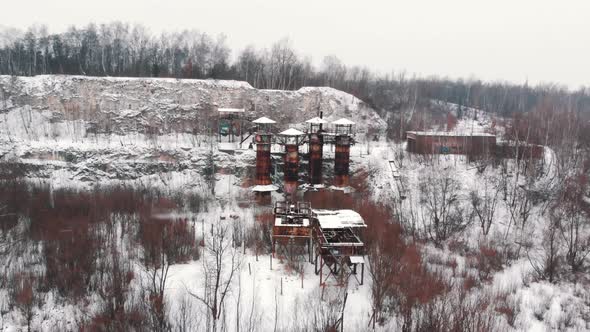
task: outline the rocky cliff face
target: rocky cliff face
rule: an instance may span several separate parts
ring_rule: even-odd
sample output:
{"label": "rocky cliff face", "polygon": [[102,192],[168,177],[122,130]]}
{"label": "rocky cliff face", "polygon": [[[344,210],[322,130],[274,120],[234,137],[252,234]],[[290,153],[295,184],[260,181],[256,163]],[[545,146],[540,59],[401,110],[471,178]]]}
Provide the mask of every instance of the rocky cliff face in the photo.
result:
{"label": "rocky cliff face", "polygon": [[0,76],[0,160],[18,166],[19,172],[30,177],[49,178],[61,173],[66,179],[85,182],[107,179],[134,179],[170,172],[197,171],[203,167],[206,153],[212,149],[220,167],[248,167],[255,157],[246,151],[236,155],[228,155],[218,150],[209,134],[214,133],[217,107],[231,107],[244,108],[249,119],[266,116],[277,121],[277,131],[293,126],[303,128],[302,123],[322,111],[327,121],[345,117],[356,121],[359,137],[368,132],[382,132],[386,124],[370,106],[352,95],[330,88],[303,88],[297,91],[259,90],[244,82],[230,81],[137,78],[104,78],[69,76],[50,76],[20,77]]}
{"label": "rocky cliff face", "polygon": [[0,111],[5,112],[21,107],[30,107],[37,112],[42,112],[50,122],[81,120],[87,121],[86,129],[93,132],[104,133],[112,132],[120,135],[156,127],[159,133],[188,132],[206,134],[218,107],[232,107],[245,108],[249,117],[267,116],[277,121],[280,129],[300,123],[316,115],[321,110],[329,121],[345,116],[357,122],[359,131],[384,129],[385,123],[367,104],[351,95],[331,88],[303,88],[297,91],[263,90],[254,89],[247,82],[204,80],[158,79],[146,78],[96,78],[72,76],[57,76],[15,77],[0,76]]}

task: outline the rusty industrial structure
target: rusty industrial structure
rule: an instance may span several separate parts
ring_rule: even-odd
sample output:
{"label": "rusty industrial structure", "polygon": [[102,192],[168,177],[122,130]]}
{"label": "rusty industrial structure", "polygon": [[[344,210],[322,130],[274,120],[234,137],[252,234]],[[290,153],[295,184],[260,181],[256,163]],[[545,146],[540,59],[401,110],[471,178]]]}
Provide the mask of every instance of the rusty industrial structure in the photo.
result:
{"label": "rusty industrial structure", "polygon": [[484,133],[470,133],[466,134],[451,132],[436,132],[414,131],[409,131],[406,133],[407,141],[407,150],[412,153],[423,154],[458,154],[474,156],[483,155],[488,155],[492,154],[496,145],[496,139],[495,135]]}
{"label": "rusty industrial structure", "polygon": [[540,145],[528,144],[521,142],[517,143],[513,142],[498,142],[495,135],[487,133],[429,132],[421,131],[410,131],[406,132],[407,150],[409,152],[419,154],[452,154],[465,155],[475,159],[483,157],[510,158],[524,158],[539,159],[543,157],[544,153],[544,147]]}
{"label": "rusty industrial structure", "polygon": [[350,149],[350,147],[353,144],[352,127],[355,123],[346,119],[342,119],[332,122],[334,129],[335,159],[334,174],[335,172],[334,185],[338,187],[347,187],[349,184]]}
{"label": "rusty industrial structure", "polygon": [[305,261],[307,256],[310,262],[312,257],[311,248],[311,225],[312,213],[310,204],[306,202],[300,202],[289,204],[282,202],[276,202],[274,210],[275,221],[272,231],[272,250],[273,256],[277,256],[284,257],[291,260],[300,260]]}
{"label": "rusty industrial structure", "polygon": [[253,191],[262,196],[269,196],[271,191],[277,190],[272,184],[271,175],[271,155],[272,133],[269,127],[277,122],[265,117],[263,117],[253,121],[257,126],[254,138],[254,142],[256,143],[256,185],[253,189]]}
{"label": "rusty industrial structure", "polygon": [[[339,286],[348,281],[351,276],[355,278],[361,286],[364,282],[364,262],[365,246],[361,239],[361,233],[367,226],[362,218],[357,212],[350,210],[313,210],[314,216],[312,227],[312,249],[315,254],[314,259],[315,271],[320,277],[320,285],[326,285],[331,276]],[[360,280],[357,274],[360,265]]]}
{"label": "rusty industrial structure", "polygon": [[324,138],[323,125],[329,123],[322,118],[322,113],[320,117],[316,117],[306,121],[309,126],[308,130],[309,150],[309,182],[313,185],[318,185],[322,183],[323,152]]}
{"label": "rusty industrial structure", "polygon": [[281,258],[303,261],[309,260],[314,266],[315,275],[319,275],[320,285],[325,286],[333,280],[335,285],[344,285],[352,276],[360,284],[364,284],[364,264],[365,246],[361,239],[363,229],[367,227],[363,219],[357,212],[350,210],[313,210],[308,202],[287,203],[283,202],[277,202],[274,209],[275,221],[272,234],[272,250],[273,256],[277,255]]}
{"label": "rusty industrial structure", "polygon": [[294,128],[290,128],[278,134],[273,135],[271,128],[276,122],[268,118],[264,117],[251,121],[256,125],[253,142],[256,146],[256,182],[252,190],[261,196],[270,196],[270,192],[278,189],[272,182],[271,176],[272,166],[271,151],[274,144],[282,145],[284,184],[284,193],[288,200],[296,194],[299,181],[300,153],[299,146],[308,143],[308,174],[309,183],[314,186],[322,185],[323,150],[325,144],[334,144],[335,157],[334,172],[334,185],[338,187],[349,187],[350,147],[354,143],[353,122],[343,118],[333,122],[331,130],[325,130],[324,125],[329,123],[322,118],[322,112],[319,116],[305,122],[309,125],[306,134]]}
{"label": "rusty industrial structure", "polygon": [[287,196],[294,195],[298,187],[299,155],[299,147],[304,141],[305,133],[302,132],[296,129],[290,128],[278,134],[279,139],[278,143],[284,146],[285,155],[284,156],[284,183],[285,193]]}

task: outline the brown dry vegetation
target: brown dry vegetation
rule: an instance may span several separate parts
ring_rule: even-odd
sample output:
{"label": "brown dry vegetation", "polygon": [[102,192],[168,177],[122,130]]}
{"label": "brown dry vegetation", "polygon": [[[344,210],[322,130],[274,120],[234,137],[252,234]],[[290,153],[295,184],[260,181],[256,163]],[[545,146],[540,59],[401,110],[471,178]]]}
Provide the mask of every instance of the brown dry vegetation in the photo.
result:
{"label": "brown dry vegetation", "polygon": [[[30,187],[22,182],[14,180],[4,182],[0,189],[0,204],[7,206],[10,212],[2,215],[0,222],[3,235],[14,228],[22,217],[30,221],[19,239],[28,246],[39,245],[42,249],[40,253],[45,269],[39,274],[30,275],[15,270],[7,277],[14,286],[12,301],[20,307],[25,316],[30,317],[33,307],[40,304],[39,300],[45,292],[56,291],[62,301],[78,304],[94,292],[102,299],[102,309],[79,328],[83,330],[92,331],[142,329],[153,313],[158,313],[161,320],[165,320],[163,315],[164,303],[162,294],[147,290],[147,302],[137,301],[128,297],[130,284],[136,277],[131,268],[129,259],[133,259],[137,253],[143,253],[138,257],[147,268],[161,269],[162,266],[198,258],[197,241],[192,227],[188,219],[175,219],[155,216],[185,206],[189,208],[200,208],[200,202],[188,202],[177,197],[168,198],[159,194],[121,187],[82,192],[70,190],[51,190],[47,187]],[[126,242],[132,247],[125,248],[120,245]],[[191,200],[200,199],[194,195]],[[162,321],[160,326],[168,326]],[[126,249],[132,249],[124,254]]]}

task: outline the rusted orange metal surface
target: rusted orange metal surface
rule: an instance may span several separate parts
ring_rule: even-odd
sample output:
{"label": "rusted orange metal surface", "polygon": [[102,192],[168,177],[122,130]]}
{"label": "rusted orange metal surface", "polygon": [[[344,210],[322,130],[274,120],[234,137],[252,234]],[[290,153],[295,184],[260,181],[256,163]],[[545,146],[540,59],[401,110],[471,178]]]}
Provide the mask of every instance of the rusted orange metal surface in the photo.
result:
{"label": "rusted orange metal surface", "polygon": [[335,166],[334,170],[335,176],[334,185],[340,187],[345,187],[349,185],[349,177],[350,155],[350,150],[351,138],[348,136],[337,136],[335,139]]}
{"label": "rusted orange metal surface", "polygon": [[285,145],[284,168],[284,172],[285,190],[288,194],[292,194],[296,191],[298,179],[299,158],[298,145],[294,144],[293,145]]}
{"label": "rusted orange metal surface", "polygon": [[295,237],[304,237],[309,238],[311,235],[311,231],[310,227],[293,226],[291,227],[287,225],[278,226],[274,225],[273,228],[273,237],[284,237],[288,238]]}
{"label": "rusted orange metal surface", "polygon": [[322,169],[323,147],[323,135],[316,133],[310,134],[309,145],[310,150],[309,152],[310,156],[309,161],[309,176],[311,184],[322,184]]}
{"label": "rusted orange metal surface", "polygon": [[271,177],[271,134],[258,134],[255,136],[256,146],[256,185],[268,185],[272,184]]}
{"label": "rusted orange metal surface", "polygon": [[423,134],[407,133],[407,150],[412,153],[425,154],[457,154],[477,156],[486,155],[493,153],[496,146],[496,137],[488,135],[454,135],[450,134],[438,135],[436,133],[428,134]]}

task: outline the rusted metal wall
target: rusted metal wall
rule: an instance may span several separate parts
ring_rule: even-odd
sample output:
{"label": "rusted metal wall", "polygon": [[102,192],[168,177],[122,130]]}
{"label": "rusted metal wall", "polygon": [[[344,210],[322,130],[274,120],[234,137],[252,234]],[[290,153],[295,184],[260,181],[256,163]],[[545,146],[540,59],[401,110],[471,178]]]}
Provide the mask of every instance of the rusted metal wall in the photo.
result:
{"label": "rusted metal wall", "polygon": [[296,237],[304,237],[309,238],[311,235],[311,227],[293,226],[273,226],[273,238],[283,237],[287,238]]}
{"label": "rusted metal wall", "polygon": [[297,190],[299,159],[298,145],[294,144],[293,145],[289,144],[290,145],[285,145],[284,168],[285,193],[292,194]]}
{"label": "rusted metal wall", "polygon": [[345,187],[349,185],[349,174],[350,156],[350,152],[351,138],[348,136],[337,136],[335,139],[335,166],[334,170],[335,176],[334,185],[340,187]]}
{"label": "rusted metal wall", "polygon": [[322,184],[322,169],[323,147],[323,137],[321,134],[311,133],[309,140],[309,176],[311,184]]}
{"label": "rusted metal wall", "polygon": [[494,153],[496,145],[496,136],[461,136],[439,135],[423,135],[407,134],[407,151],[420,154],[460,154],[477,156]]}
{"label": "rusted metal wall", "polygon": [[268,185],[272,184],[271,177],[270,178],[271,170],[271,134],[256,134],[255,138],[256,146],[256,185]]}

